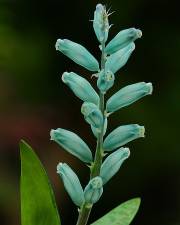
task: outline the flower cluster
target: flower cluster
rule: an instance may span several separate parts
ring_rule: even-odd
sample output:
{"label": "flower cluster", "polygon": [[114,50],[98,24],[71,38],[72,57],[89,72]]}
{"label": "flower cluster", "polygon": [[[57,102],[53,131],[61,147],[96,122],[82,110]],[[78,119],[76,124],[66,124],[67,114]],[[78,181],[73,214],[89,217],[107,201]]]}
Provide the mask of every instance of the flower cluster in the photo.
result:
{"label": "flower cluster", "polygon": [[[67,39],[58,39],[56,43],[56,49],[84,68],[96,74],[97,82],[97,89],[99,89],[99,95],[89,82],[81,76],[73,72],[64,72],[62,76],[62,80],[71,90],[77,97],[83,101],[81,111],[85,120],[89,125],[97,141],[96,155],[93,157],[92,152],[88,146],[79,136],[72,132],[61,128],[55,129],[50,132],[51,139],[57,143],[67,151],[78,158],[85,163],[89,165],[91,173],[89,182],[83,190],[83,188],[75,172],[65,163],[59,163],[57,167],[57,172],[60,176],[68,193],[75,204],[80,208],[84,205],[92,205],[98,201],[103,192],[103,185],[107,183],[119,170],[123,162],[129,157],[130,153],[129,148],[123,146],[129,142],[144,136],[145,128],[137,124],[123,125],[119,126],[104,138],[107,129],[108,121],[108,117],[113,113],[122,108],[130,105],[143,97],[152,93],[152,84],[144,82],[135,83],[122,88],[104,103],[104,96],[109,89],[113,86],[115,79],[115,73],[119,71],[127,62],[135,48],[135,40],[141,38],[142,34],[141,30],[135,28],[131,28],[120,31],[108,44],[106,44],[110,27],[108,19],[109,15],[106,9],[102,4],[98,4],[94,13],[93,26],[96,36],[100,44],[101,56],[101,63],[98,63],[97,59],[83,46]],[[98,160],[97,154],[99,154],[100,158]],[[102,159],[107,155],[105,160]]]}

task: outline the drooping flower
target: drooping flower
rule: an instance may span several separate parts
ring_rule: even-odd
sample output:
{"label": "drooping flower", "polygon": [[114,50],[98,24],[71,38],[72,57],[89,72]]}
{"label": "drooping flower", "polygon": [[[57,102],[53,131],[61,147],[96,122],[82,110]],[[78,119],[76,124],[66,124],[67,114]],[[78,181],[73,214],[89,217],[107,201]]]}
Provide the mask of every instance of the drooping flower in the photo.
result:
{"label": "drooping flower", "polygon": [[92,155],[91,151],[87,145],[79,136],[72,132],[64,129],[59,128],[55,130],[52,129],[50,133],[51,139],[52,140],[54,141],[62,147],[67,151],[78,158],[84,162],[89,163],[93,162],[92,161]]}
{"label": "drooping flower", "polygon": [[67,39],[58,39],[55,46],[56,48],[56,50],[58,50],[68,57],[76,63],[91,71],[98,71],[99,69],[99,64],[97,60],[95,58],[86,48],[79,44],[71,41]]}
{"label": "drooping flower", "polygon": [[63,182],[65,188],[71,198],[74,203],[75,204],[80,207],[84,202],[84,195],[82,187],[80,183],[79,179],[73,170],[65,163],[59,163],[57,166],[57,172],[60,176]]}

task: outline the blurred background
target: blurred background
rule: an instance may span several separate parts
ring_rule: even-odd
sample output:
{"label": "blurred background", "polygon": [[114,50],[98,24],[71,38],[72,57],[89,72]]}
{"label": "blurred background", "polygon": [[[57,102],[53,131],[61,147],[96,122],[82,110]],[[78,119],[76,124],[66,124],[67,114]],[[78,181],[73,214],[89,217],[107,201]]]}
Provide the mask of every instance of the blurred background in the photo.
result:
{"label": "blurred background", "polygon": [[[90,79],[91,74],[56,51],[54,46],[57,38],[67,38],[83,45],[100,60],[100,53],[95,35],[90,21],[93,17],[93,12],[98,1],[86,1],[78,0],[74,1],[56,0],[49,1],[21,0],[0,0],[0,225],[20,225],[20,204],[19,191],[20,161],[18,144],[21,138],[26,140],[35,150],[46,169],[54,189],[63,224],[75,225],[77,213],[75,208],[64,189],[56,173],[56,166],[59,161],[69,163],[78,174],[84,186],[88,180],[88,169],[78,160],[64,151],[54,143],[49,140],[49,129],[60,127],[74,131],[84,139],[94,150],[95,140],[88,126],[84,121],[80,111],[81,101],[74,96],[68,87],[61,82],[61,74],[65,71],[73,71],[85,77],[90,81],[96,81]],[[115,86],[109,92],[107,97],[126,85],[141,81],[152,82],[154,86],[154,92],[152,96],[144,98],[135,104],[121,110],[110,116],[108,133],[120,124],[138,123],[146,126],[146,138],[135,141],[128,144],[131,150],[131,157],[125,162],[120,171],[105,187],[104,194],[101,200],[95,206],[91,216],[90,222],[95,220],[122,202],[134,197],[140,196],[142,200],[141,208],[133,222],[134,225],[180,225],[180,150],[179,146],[180,86],[180,64],[179,60],[180,44],[180,24],[178,19],[179,13],[178,2],[165,0],[137,0],[131,1],[108,0],[100,2],[117,11],[109,18],[114,25],[110,31],[109,40],[122,29],[133,27],[143,29],[143,38],[136,41],[136,49],[126,66],[117,74]]]}

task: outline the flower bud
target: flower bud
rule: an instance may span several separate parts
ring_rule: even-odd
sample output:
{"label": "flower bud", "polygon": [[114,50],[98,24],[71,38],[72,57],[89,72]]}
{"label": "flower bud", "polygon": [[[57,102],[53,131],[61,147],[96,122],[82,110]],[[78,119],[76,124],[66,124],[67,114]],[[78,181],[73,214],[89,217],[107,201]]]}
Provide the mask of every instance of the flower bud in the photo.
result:
{"label": "flower bud", "polygon": [[108,54],[112,54],[125,47],[130,44],[130,43],[135,41],[136,39],[141,38],[142,34],[141,30],[133,28],[129,28],[121,31],[108,43],[105,49],[105,52]]}
{"label": "flower bud", "polygon": [[[91,125],[91,129],[95,137],[98,138],[98,136],[100,133],[98,128],[95,128],[95,127]],[[107,128],[107,118],[105,118],[104,123],[103,135],[105,135]]]}
{"label": "flower bud", "polygon": [[100,198],[103,192],[103,183],[101,177],[98,177],[98,176],[90,180],[88,184],[85,188],[84,190],[84,194],[85,202],[91,204],[93,204],[97,202]]}
{"label": "flower bud", "polygon": [[94,104],[89,102],[84,102],[81,108],[81,111],[84,116],[85,119],[87,123],[88,123],[98,129],[99,131],[99,133],[103,124],[103,116],[100,110],[97,105]]}
{"label": "flower bud", "polygon": [[101,92],[104,94],[113,86],[115,78],[113,73],[110,71],[106,71],[102,70],[99,74],[98,76],[97,85]]}
{"label": "flower bud", "polygon": [[106,111],[109,112],[114,112],[118,110],[135,102],[145,96],[148,95],[152,94],[152,83],[139,82],[131,85],[129,85],[121,89],[116,93],[109,99],[108,100],[106,106]]}
{"label": "flower bud", "polygon": [[134,51],[135,47],[135,45],[133,42],[131,43],[125,47],[116,52],[108,57],[105,65],[105,69],[108,70],[112,71],[113,74],[114,72],[114,74],[125,65],[133,51]]}
{"label": "flower bud", "polygon": [[99,97],[98,95],[89,82],[84,78],[80,76],[73,72],[67,73],[69,72],[64,72],[62,76],[62,80],[73,92],[73,93],[83,101],[86,101],[91,102],[98,105],[99,103]]}
{"label": "flower bud", "polygon": [[121,166],[124,161],[124,160],[128,158],[130,154],[129,148],[124,148],[122,147],[111,154],[106,158],[101,167],[100,173],[100,177],[101,177],[103,181],[103,185],[109,181],[119,170]]}
{"label": "flower bud", "polygon": [[56,50],[58,50],[68,57],[76,63],[91,71],[98,71],[99,69],[99,64],[98,62],[92,54],[85,48],[81,45],[77,43],[71,41],[67,39],[58,39],[55,46],[56,48]]}
{"label": "flower bud", "polygon": [[88,146],[87,145],[79,136],[72,132],[64,129],[59,128],[55,130],[52,129],[50,133],[51,139],[52,140],[59,144],[62,147],[68,152],[75,156],[81,160],[86,163],[91,163],[92,161],[92,154]]}
{"label": "flower bud", "polygon": [[106,42],[106,41],[108,37],[109,28],[110,28],[108,20],[108,14],[107,14],[105,6],[101,5],[103,4],[98,4],[96,7],[96,9],[94,13],[93,27],[98,40],[99,40],[100,43],[105,42]]}
{"label": "flower bud", "polygon": [[141,137],[145,137],[144,136],[145,129],[144,126],[140,126],[137,124],[132,124],[130,125],[126,125],[120,126],[111,132],[105,139],[103,145],[104,151],[110,151],[115,150],[115,149],[124,145],[131,141]]}
{"label": "flower bud", "polygon": [[63,182],[65,188],[71,198],[74,203],[75,204],[80,207],[84,202],[84,195],[82,187],[78,178],[74,171],[65,163],[59,163],[57,166],[57,172],[60,176]]}

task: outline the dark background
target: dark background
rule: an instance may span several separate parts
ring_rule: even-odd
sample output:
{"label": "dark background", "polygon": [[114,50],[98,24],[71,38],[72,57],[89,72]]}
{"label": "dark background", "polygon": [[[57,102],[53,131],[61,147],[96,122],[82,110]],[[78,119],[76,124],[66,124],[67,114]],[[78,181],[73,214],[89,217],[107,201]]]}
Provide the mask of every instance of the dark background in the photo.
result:
{"label": "dark background", "polygon": [[[56,165],[60,161],[69,163],[79,175],[83,186],[88,180],[88,169],[78,160],[68,154],[55,144],[49,140],[49,129],[59,127],[72,130],[81,136],[94,150],[95,142],[88,125],[84,121],[80,111],[81,103],[61,81],[61,74],[65,71],[73,71],[78,73],[90,80],[91,74],[65,57],[55,50],[54,46],[57,38],[67,38],[86,46],[99,60],[100,54],[96,38],[92,28],[92,23],[88,21],[93,18],[93,12],[98,1],[85,1],[79,0],[73,1],[61,0],[57,1],[13,0],[0,1],[0,225],[20,225],[20,209],[19,188],[20,166],[18,143],[22,137],[33,147],[43,163],[53,185],[63,224],[71,225],[75,224],[77,213],[56,173]],[[101,2],[116,11],[109,19],[114,25],[111,30],[110,39],[120,30],[131,27],[141,28],[143,32],[143,38],[136,41],[136,49],[128,63],[116,76],[116,84],[108,94],[110,95],[125,85],[141,81],[152,82],[154,86],[154,91],[153,95],[117,112],[110,118],[108,132],[120,124],[137,123],[146,126],[146,138],[135,141],[128,144],[131,150],[131,157],[123,166],[118,174],[104,187],[104,195],[95,206],[91,216],[92,222],[120,203],[134,197],[140,196],[142,200],[141,208],[133,224],[138,225],[180,225],[180,154],[179,141],[180,89],[180,38],[179,7],[175,1],[159,0],[139,0],[129,1],[112,0]]]}

